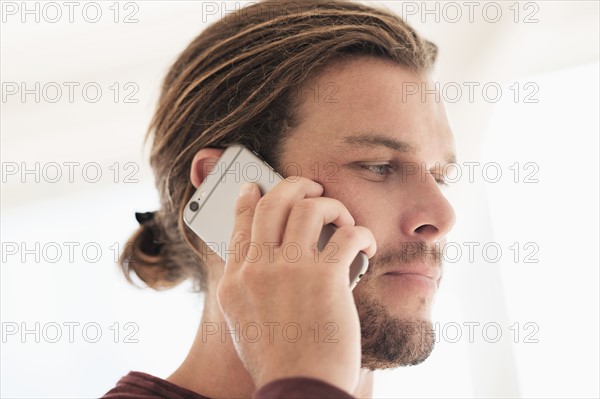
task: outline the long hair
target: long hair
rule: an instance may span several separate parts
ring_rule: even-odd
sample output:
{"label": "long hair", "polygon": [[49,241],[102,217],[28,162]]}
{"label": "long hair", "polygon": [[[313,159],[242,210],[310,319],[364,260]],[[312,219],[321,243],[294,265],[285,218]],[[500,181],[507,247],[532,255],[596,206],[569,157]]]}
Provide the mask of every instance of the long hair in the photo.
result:
{"label": "long hair", "polygon": [[298,122],[294,111],[298,102],[297,94],[302,84],[332,62],[358,55],[366,55],[383,58],[416,72],[426,72],[433,66],[437,53],[437,46],[423,39],[401,18],[386,11],[347,1],[298,0],[294,1],[263,1],[229,14],[203,31],[179,56],[168,72],[164,80],[157,108],[145,139],[153,138],[150,159],[161,204],[154,218],[140,226],[128,241],[119,261],[128,280],[132,271],[149,286],[156,289],[169,288],[191,277],[198,292],[206,289],[202,242],[183,223],[182,216],[185,205],[195,190],[189,179],[191,164],[195,153],[205,147],[224,148],[232,144],[243,144],[256,151],[276,169],[279,162],[278,155],[284,139]]}

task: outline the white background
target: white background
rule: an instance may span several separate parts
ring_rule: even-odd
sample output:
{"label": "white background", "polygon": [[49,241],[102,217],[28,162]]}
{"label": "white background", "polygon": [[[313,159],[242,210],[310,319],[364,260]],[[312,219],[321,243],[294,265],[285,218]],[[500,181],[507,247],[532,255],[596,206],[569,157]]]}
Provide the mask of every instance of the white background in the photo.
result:
{"label": "white background", "polygon": [[[450,239],[462,253],[447,251],[444,281],[434,310],[440,339],[432,356],[421,366],[377,373],[374,397],[599,397],[598,151],[599,21],[597,1],[477,2],[471,16],[466,2],[384,2],[379,3],[403,15],[418,31],[441,48],[435,75],[449,97],[455,98],[454,86],[463,87],[462,97],[447,106],[455,135],[462,174],[448,191],[459,218]],[[202,296],[190,293],[188,283],[164,293],[127,285],[115,262],[116,252],[137,226],[133,212],[157,209],[158,201],[142,140],[156,103],[160,82],[173,60],[209,22],[247,2],[186,2],[146,1],[115,2],[77,2],[71,23],[64,2],[2,2],[1,49],[1,144],[2,166],[1,223],[2,259],[1,276],[1,397],[99,397],[131,369],[166,377],[181,363],[191,343],[202,311]],[[83,96],[82,87],[89,84],[103,91],[96,103]],[[40,99],[11,92],[14,87],[32,89],[40,82]],[[486,84],[503,89],[497,102],[493,89],[484,94],[481,89]],[[52,103],[54,83],[63,88],[62,98]],[[479,83],[471,102],[465,82]],[[71,103],[66,82],[77,82]],[[464,162],[476,162],[471,176]],[[96,4],[101,11],[99,21],[94,23]],[[67,163],[74,163],[71,183]],[[124,96],[130,93],[136,102],[125,102]],[[497,166],[503,175],[494,183]],[[97,167],[103,174],[94,182]],[[25,6],[35,12],[22,14]],[[468,244],[475,249],[471,260]],[[53,184],[58,169],[62,174]]]}

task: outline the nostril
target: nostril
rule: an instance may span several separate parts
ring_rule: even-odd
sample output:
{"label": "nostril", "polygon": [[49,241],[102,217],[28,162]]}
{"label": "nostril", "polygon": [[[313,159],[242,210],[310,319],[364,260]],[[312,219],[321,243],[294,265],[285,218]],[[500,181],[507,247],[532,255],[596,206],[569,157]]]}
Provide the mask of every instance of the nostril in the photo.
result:
{"label": "nostril", "polygon": [[435,226],[428,224],[424,224],[426,225],[422,225],[415,229],[415,233],[422,234],[434,234],[438,232],[438,230]]}

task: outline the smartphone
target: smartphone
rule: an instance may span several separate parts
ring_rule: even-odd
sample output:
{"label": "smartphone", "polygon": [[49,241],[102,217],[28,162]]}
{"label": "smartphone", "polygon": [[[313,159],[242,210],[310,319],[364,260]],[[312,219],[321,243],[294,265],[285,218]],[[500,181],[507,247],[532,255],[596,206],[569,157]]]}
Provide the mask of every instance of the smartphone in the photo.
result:
{"label": "smartphone", "polygon": [[[262,196],[268,192],[283,179],[277,172],[254,152],[241,145],[234,145],[227,148],[187,204],[183,214],[183,218],[186,225],[205,242],[210,249],[216,253],[225,261],[228,253],[227,249],[233,231],[235,216],[235,203],[241,187],[245,182],[255,183],[259,186]],[[364,252],[360,251],[349,268],[349,281],[351,290],[355,287],[368,268],[368,258]],[[323,228],[317,243],[319,254],[325,251],[334,263],[336,247],[329,240],[337,228],[334,224],[327,224]],[[259,250],[270,251],[273,247],[263,246]]]}

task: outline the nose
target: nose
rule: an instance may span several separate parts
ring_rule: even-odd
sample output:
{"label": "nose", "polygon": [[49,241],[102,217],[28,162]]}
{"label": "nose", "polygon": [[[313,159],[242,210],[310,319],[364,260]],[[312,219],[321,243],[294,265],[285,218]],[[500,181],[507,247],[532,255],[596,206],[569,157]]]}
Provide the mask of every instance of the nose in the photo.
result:
{"label": "nose", "polygon": [[435,179],[431,174],[426,174],[424,178],[418,179],[410,184],[410,204],[405,208],[402,228],[404,235],[415,241],[423,241],[427,243],[432,243],[438,241],[446,235],[452,229],[456,218],[454,210],[452,206],[443,193]]}

